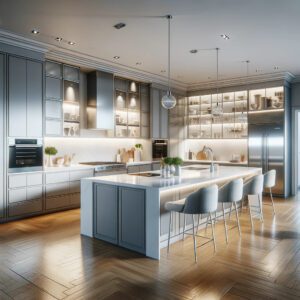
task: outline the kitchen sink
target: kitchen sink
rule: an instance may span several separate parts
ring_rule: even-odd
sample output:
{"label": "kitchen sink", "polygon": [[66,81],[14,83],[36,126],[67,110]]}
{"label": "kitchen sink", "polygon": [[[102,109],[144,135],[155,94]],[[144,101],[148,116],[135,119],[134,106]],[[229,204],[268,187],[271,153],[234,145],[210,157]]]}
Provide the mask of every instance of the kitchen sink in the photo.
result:
{"label": "kitchen sink", "polygon": [[210,167],[210,165],[204,165],[206,166],[202,165],[201,166],[199,165],[200,166],[193,165],[195,166],[190,166],[182,167],[183,170],[202,170],[209,169]]}

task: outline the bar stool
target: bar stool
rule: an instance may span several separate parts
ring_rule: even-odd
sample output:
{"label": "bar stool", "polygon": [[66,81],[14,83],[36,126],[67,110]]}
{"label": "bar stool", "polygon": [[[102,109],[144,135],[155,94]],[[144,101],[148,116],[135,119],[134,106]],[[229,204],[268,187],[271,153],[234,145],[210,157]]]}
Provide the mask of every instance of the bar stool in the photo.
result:
{"label": "bar stool", "polygon": [[248,200],[250,216],[251,226],[253,229],[253,216],[257,216],[252,214],[251,205],[249,200],[249,196],[253,195],[258,197],[258,206],[254,206],[254,208],[258,208],[259,210],[258,214],[257,215],[259,215],[262,222],[263,222],[262,203],[261,195],[262,195],[264,184],[264,176],[261,174],[255,176],[247,182],[244,185],[244,192],[243,194],[248,196]]}
{"label": "bar stool", "polygon": [[241,201],[243,198],[243,180],[240,178],[232,181],[226,184],[222,187],[219,190],[219,195],[218,199],[219,203],[222,203],[223,216],[225,232],[226,240],[227,245],[228,243],[228,233],[225,214],[225,209],[224,204],[229,202],[232,207],[232,203],[234,204],[234,208],[236,213],[236,217],[239,234],[241,237],[241,234],[239,218],[237,206],[237,202]]}
{"label": "bar stool", "polygon": [[264,188],[268,188],[270,193],[270,196],[272,204],[271,204],[273,209],[273,213],[275,216],[275,209],[272,192],[272,186],[273,188],[276,184],[276,170],[272,169],[264,174]]}
{"label": "bar stool", "polygon": [[[197,262],[196,243],[196,236],[206,238],[208,238],[195,234],[195,224],[194,215],[205,214],[209,214],[210,222],[212,230],[212,238],[207,242],[213,241],[214,245],[214,250],[216,251],[215,235],[213,222],[211,214],[217,210],[218,202],[218,186],[214,184],[208,187],[202,188],[195,192],[191,194],[185,199],[183,199],[176,201],[167,202],[165,205],[165,209],[170,212],[169,228],[168,241],[168,251],[169,253],[170,241],[170,237],[172,221],[172,212],[174,212],[192,215],[192,231],[194,246],[194,252],[195,262]],[[186,232],[191,229],[186,230],[184,225],[183,234],[191,234]]]}

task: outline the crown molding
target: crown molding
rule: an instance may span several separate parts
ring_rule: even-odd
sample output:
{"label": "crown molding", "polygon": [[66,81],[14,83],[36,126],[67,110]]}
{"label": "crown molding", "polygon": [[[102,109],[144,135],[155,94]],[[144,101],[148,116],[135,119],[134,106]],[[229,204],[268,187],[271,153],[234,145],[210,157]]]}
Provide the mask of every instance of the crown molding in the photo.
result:
{"label": "crown molding", "polygon": [[[140,70],[116,63],[107,60],[92,56],[73,50],[68,49],[47,43],[37,41],[3,29],[0,29],[0,42],[13,46],[37,52],[43,53],[47,59],[57,60],[63,62],[85,68],[100,70],[110,72],[118,76],[124,77],[139,81],[151,83],[156,83],[165,86],[168,84],[167,78],[153,73]],[[187,85],[181,81],[171,80],[171,86],[176,89],[183,91],[186,91]]]}
{"label": "crown molding", "polygon": [[[221,80],[218,81],[218,85],[219,88],[229,87],[233,86],[246,85],[258,83],[269,82],[273,81],[280,80],[288,82],[292,82],[294,80],[295,76],[289,72],[277,72],[275,73],[271,73],[263,74],[234,78],[227,79]],[[190,92],[210,89],[215,88],[216,88],[217,84],[217,82],[215,81],[208,81],[210,82],[205,82],[193,84],[187,86],[187,91]]]}

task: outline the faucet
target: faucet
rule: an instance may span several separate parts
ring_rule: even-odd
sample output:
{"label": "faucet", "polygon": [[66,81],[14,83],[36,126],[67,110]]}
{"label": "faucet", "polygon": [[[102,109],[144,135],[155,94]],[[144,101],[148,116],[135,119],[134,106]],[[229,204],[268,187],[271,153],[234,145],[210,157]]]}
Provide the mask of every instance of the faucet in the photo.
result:
{"label": "faucet", "polygon": [[213,151],[210,147],[204,146],[203,150],[204,152],[209,154],[211,159],[210,172],[213,173],[214,171],[214,165],[213,158],[214,154],[213,156]]}

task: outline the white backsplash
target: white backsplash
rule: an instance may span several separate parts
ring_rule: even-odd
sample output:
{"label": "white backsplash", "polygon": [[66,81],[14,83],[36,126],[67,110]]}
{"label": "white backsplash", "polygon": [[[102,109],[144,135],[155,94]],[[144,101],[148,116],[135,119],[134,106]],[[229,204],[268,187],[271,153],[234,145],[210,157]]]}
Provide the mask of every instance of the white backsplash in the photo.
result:
{"label": "white backsplash", "polygon": [[76,163],[80,162],[97,161],[116,161],[116,156],[118,149],[122,148],[131,149],[135,144],[139,143],[143,145],[142,159],[148,161],[152,159],[151,146],[151,140],[137,139],[126,139],[104,138],[45,138],[44,143],[45,147],[50,146],[54,146],[58,150],[58,154],[55,156],[64,156],[65,154],[69,154],[75,153],[74,162]]}
{"label": "white backsplash", "polygon": [[234,139],[224,140],[226,139],[218,140],[196,140],[190,139],[184,141],[185,146],[184,147],[184,151],[183,155],[186,160],[187,158],[187,154],[189,150],[197,154],[205,145],[213,149],[214,155],[214,160],[226,161],[230,161],[233,154],[241,155],[245,155],[247,161],[247,139]]}

